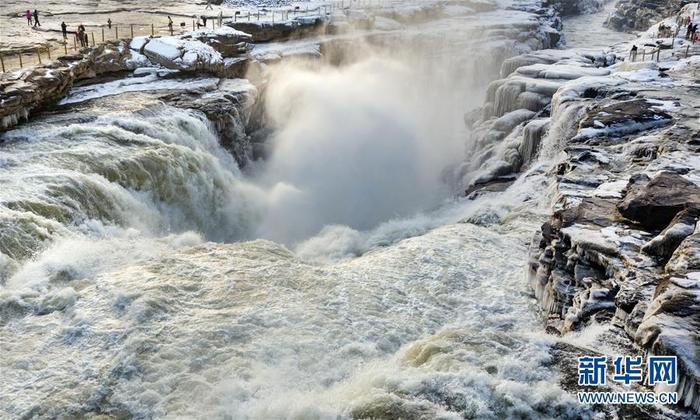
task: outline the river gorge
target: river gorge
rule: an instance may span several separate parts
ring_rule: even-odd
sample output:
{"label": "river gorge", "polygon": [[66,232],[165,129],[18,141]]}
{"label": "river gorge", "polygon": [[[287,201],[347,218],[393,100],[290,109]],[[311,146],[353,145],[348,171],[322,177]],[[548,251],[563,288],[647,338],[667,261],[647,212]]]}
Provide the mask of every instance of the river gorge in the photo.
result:
{"label": "river gorge", "polygon": [[[230,419],[443,418],[692,418],[700,408],[698,314],[695,239],[699,191],[697,61],[674,42],[656,62],[630,63],[625,56],[636,35],[603,30],[600,42],[587,44],[579,32],[612,12],[610,4],[591,0],[573,11],[565,2],[531,0],[379,2],[377,6],[340,8],[274,23],[233,22],[179,36],[139,37],[86,49],[41,67],[1,74],[0,162],[0,418],[217,418]],[[678,405],[628,407],[580,404],[576,398],[576,356],[623,354],[676,354],[681,367]],[[660,183],[676,192],[658,203],[644,193]]]}

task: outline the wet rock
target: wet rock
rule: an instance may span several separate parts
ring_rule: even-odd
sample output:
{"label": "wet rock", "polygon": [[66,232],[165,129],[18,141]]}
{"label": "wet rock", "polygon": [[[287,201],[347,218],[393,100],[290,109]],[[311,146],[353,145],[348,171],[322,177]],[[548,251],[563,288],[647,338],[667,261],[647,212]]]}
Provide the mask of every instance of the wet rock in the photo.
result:
{"label": "wet rock", "polygon": [[546,3],[556,8],[562,16],[578,15],[584,13],[591,13],[597,10],[602,6],[603,2],[602,0],[548,0]]}
{"label": "wet rock", "polygon": [[482,183],[477,182],[468,189],[465,193],[468,199],[472,200],[490,192],[500,192],[505,190],[516,180],[515,176],[504,176],[495,179],[491,179]]}
{"label": "wet rock", "polygon": [[615,11],[610,17],[607,22],[608,25],[620,31],[633,30],[645,30],[650,26],[665,17],[676,13],[686,1],[682,0],[647,0],[643,1],[633,0],[621,0],[617,3]]}
{"label": "wet rock", "polygon": [[615,309],[614,298],[614,293],[610,290],[606,288],[598,286],[594,286],[575,294],[573,300],[572,305],[565,316],[563,332],[576,330],[580,324],[601,311],[607,310],[611,311]]}
{"label": "wet rock", "polygon": [[627,187],[627,192],[624,198],[616,207],[625,218],[636,222],[648,229],[656,230],[665,228],[681,210],[691,207],[696,208],[700,206],[700,187],[680,175],[672,172],[664,171],[650,179],[646,176],[632,177]]}
{"label": "wet rock", "polygon": [[0,131],[12,127],[29,118],[30,114],[56,101],[65,96],[76,81],[93,78],[100,75],[128,70],[130,66],[131,52],[122,42],[110,42],[86,51],[83,55],[62,56],[42,67],[36,67],[0,74]]}
{"label": "wet rock", "polygon": [[649,354],[662,355],[676,355],[678,359],[678,385],[674,390],[678,393],[683,405],[690,407],[696,411],[700,411],[700,278],[697,273],[683,276],[672,276],[658,286],[656,295],[649,308],[638,330],[636,338],[639,345],[649,349]]}
{"label": "wet rock", "polygon": [[700,211],[698,208],[691,208],[680,211],[676,216],[662,232],[642,247],[642,251],[650,255],[656,256],[667,262],[683,240],[694,232]]}
{"label": "wet rock", "polygon": [[579,125],[581,129],[575,140],[589,139],[598,136],[608,136],[613,135],[618,136],[630,134],[669,124],[672,118],[668,113],[657,109],[651,101],[641,98],[631,100],[619,101],[615,100],[605,101],[589,110]]}
{"label": "wet rock", "polygon": [[196,40],[210,46],[224,57],[236,57],[245,54],[252,49],[250,42],[252,42],[252,36],[244,32],[233,29],[227,26],[223,26],[215,31],[197,31],[186,35],[182,38]]}
{"label": "wet rock", "polygon": [[299,16],[287,21],[273,22],[227,22],[225,25],[251,35],[253,42],[261,42],[280,41],[303,38],[312,35],[325,33],[327,23],[327,19],[320,17],[303,17]]}
{"label": "wet rock", "polygon": [[225,148],[230,151],[240,167],[244,167],[254,157],[252,147],[246,129],[254,109],[258,96],[258,90],[245,79],[223,79],[219,83],[217,91],[203,93],[190,91],[175,92],[164,96],[162,100],[171,105],[185,109],[199,111],[205,114],[217,130],[221,144]]}
{"label": "wet rock", "polygon": [[504,115],[493,122],[492,129],[502,132],[508,133],[508,132],[512,131],[515,127],[523,122],[530,120],[535,114],[535,112],[524,109],[519,109]]}
{"label": "wet rock", "polygon": [[700,224],[696,224],[694,232],[689,236],[685,238],[674,252],[665,267],[666,271],[670,273],[685,273],[700,269]]}

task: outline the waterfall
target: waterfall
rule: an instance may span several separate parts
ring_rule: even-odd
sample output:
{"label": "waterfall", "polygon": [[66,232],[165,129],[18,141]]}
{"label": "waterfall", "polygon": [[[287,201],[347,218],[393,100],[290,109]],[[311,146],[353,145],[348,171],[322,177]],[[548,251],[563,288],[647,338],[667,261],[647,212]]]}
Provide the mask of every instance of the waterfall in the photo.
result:
{"label": "waterfall", "polygon": [[193,230],[201,233],[207,240],[228,241],[248,238],[260,214],[262,202],[256,202],[257,188],[243,181],[234,160],[218,143],[218,139],[209,123],[200,115],[163,106],[156,106],[134,113],[117,113],[100,116],[89,122],[41,125],[8,133],[0,153],[0,180],[4,187],[0,209],[0,252],[7,258],[18,261],[27,259],[59,238],[83,236],[103,237],[105,229],[135,229],[146,235],[163,235]]}

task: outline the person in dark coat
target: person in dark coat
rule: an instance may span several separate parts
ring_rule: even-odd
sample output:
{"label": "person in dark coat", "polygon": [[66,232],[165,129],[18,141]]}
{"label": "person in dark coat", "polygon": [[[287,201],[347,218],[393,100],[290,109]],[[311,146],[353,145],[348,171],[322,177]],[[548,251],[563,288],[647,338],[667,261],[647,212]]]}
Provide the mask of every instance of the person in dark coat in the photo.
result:
{"label": "person in dark coat", "polygon": [[84,25],[82,23],[78,26],[77,30],[76,35],[81,46],[81,47],[85,47],[85,36],[84,38],[85,29]]}
{"label": "person in dark coat", "polygon": [[34,27],[38,26],[42,26],[41,25],[39,21],[39,13],[37,9],[35,9],[33,13],[34,23]]}
{"label": "person in dark coat", "polygon": [[67,39],[67,26],[64,21],[63,23],[62,21],[61,26],[62,33],[64,40]]}

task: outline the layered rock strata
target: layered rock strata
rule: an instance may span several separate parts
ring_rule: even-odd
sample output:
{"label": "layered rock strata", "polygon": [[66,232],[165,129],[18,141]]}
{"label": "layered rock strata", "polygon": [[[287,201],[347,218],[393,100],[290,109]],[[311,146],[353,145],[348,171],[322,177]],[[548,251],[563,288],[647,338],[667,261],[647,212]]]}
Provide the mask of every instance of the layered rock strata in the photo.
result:
{"label": "layered rock strata", "polygon": [[[678,392],[681,406],[700,412],[700,229],[697,222],[700,211],[700,112],[695,76],[700,65],[696,57],[679,54],[688,46],[676,39],[675,50],[667,53],[663,60],[631,63],[622,53],[579,50],[538,51],[506,60],[501,68],[502,79],[494,81],[489,88],[485,105],[465,115],[465,120],[472,129],[466,162],[455,170],[455,182],[473,196],[505,189],[524,169],[537,165],[540,171],[554,163],[548,175],[556,178],[552,214],[532,241],[529,269],[530,284],[543,310],[548,332],[566,337],[591,327],[600,352],[613,351],[618,354],[669,355],[678,356],[679,385],[662,390]],[[567,344],[553,351],[581,355],[594,351]],[[654,26],[635,43],[643,45],[655,31]],[[674,25],[676,11],[663,23]],[[697,5],[688,5],[680,11],[683,16]],[[651,40],[670,45],[670,39]],[[617,50],[626,53],[631,43]]]}
{"label": "layered rock strata", "polygon": [[30,115],[66,96],[75,83],[103,76],[133,71],[140,68],[157,66],[177,70],[184,74],[190,73],[209,74],[224,78],[242,77],[247,72],[250,35],[226,27],[215,31],[199,31],[176,37],[138,37],[128,42],[113,42],[81,50],[79,54],[59,57],[46,65],[0,74],[0,130],[6,130],[29,118]]}

